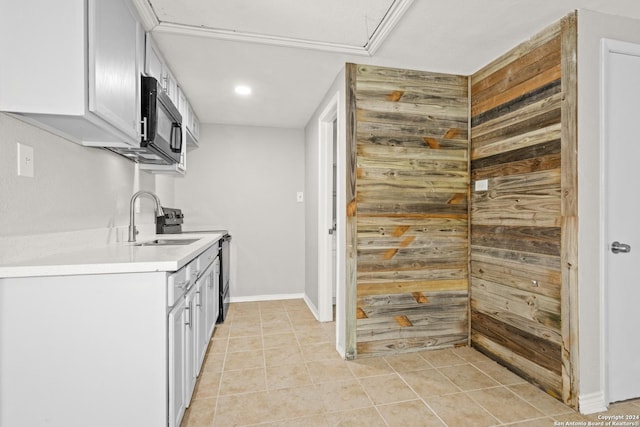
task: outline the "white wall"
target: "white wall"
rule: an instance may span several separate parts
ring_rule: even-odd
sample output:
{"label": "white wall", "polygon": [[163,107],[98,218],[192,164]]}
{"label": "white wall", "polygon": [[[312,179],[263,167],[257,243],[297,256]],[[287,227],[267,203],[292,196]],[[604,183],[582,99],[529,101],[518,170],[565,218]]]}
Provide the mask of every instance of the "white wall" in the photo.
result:
{"label": "white wall", "polygon": [[[133,193],[135,170],[134,163],[120,156],[105,150],[81,146],[33,126],[6,114],[0,112],[0,219],[0,233],[1,237],[124,226],[128,225],[128,211],[130,198]],[[17,176],[17,141],[34,147],[35,177],[31,178]],[[143,202],[139,223],[153,223],[153,204],[149,201]],[[153,175],[140,172],[140,189],[155,190]]]}
{"label": "white wall", "polygon": [[603,222],[601,211],[603,202],[601,198],[603,172],[600,161],[603,148],[601,138],[601,98],[600,94],[601,72],[601,38],[607,38],[636,43],[640,43],[640,21],[626,18],[602,14],[580,9],[578,17],[578,159],[579,191],[578,195],[579,211],[579,246],[578,250],[579,262],[579,355],[580,359],[579,374],[580,405],[581,411],[594,412],[602,408],[606,404],[605,399],[603,316],[602,285],[603,287],[603,258],[607,245],[600,232]]}
{"label": "white wall", "polygon": [[302,130],[274,128],[216,125],[210,124],[201,126],[200,148],[188,153],[187,175],[175,181],[175,205],[184,211],[186,227],[212,226],[227,228],[232,236],[231,255],[231,299],[270,297],[291,294],[302,294],[304,290],[304,262],[305,258],[304,229],[304,203],[296,202],[296,192],[304,190],[304,135]]}

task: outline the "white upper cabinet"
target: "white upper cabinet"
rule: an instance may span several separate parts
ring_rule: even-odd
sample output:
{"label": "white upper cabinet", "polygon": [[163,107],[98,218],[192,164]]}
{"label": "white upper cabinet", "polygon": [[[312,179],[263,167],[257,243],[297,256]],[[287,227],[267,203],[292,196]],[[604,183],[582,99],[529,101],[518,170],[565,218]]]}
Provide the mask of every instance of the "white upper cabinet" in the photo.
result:
{"label": "white upper cabinet", "polygon": [[138,126],[140,114],[140,99],[137,42],[137,36],[140,28],[124,1],[100,0],[89,0],[89,11],[89,110],[137,139]]}
{"label": "white upper cabinet", "polygon": [[179,101],[178,96],[178,84],[176,79],[164,59],[160,51],[150,35],[151,34],[147,34],[146,39],[145,72],[147,76],[154,77],[176,106],[178,106]]}
{"label": "white upper cabinet", "polygon": [[199,145],[199,131],[200,123],[183,91],[178,87],[178,108],[182,116],[185,131],[183,140],[186,141],[188,149],[193,148],[197,148]]}
{"label": "white upper cabinet", "polygon": [[142,30],[127,0],[67,0],[63,2],[53,2],[49,0],[0,0],[0,51],[5,60],[0,68],[0,111],[16,113],[34,123],[85,145],[115,147],[139,146],[140,96],[140,37]]}

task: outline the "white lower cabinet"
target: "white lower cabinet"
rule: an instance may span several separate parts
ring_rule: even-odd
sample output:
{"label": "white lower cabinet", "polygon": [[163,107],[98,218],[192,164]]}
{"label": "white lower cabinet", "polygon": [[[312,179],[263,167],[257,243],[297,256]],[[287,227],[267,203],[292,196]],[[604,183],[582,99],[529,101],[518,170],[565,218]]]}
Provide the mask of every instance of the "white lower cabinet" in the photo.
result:
{"label": "white lower cabinet", "polygon": [[[217,257],[190,286],[184,296],[179,299],[169,313],[168,319],[169,329],[169,427],[179,427],[182,418],[192,399],[197,379],[203,364],[210,339],[213,333],[218,313],[218,297],[219,260]],[[189,277],[191,273],[187,273],[185,277]]]}
{"label": "white lower cabinet", "polygon": [[164,426],[179,427],[191,397],[213,329],[207,324],[217,316],[217,308],[210,298],[217,298],[218,284],[215,279],[218,243],[214,243],[197,257],[198,268],[189,271],[203,272],[197,278],[182,270],[175,272],[157,271],[133,273],[69,275],[67,276],[0,278],[0,427],[113,427]]}
{"label": "white lower cabinet", "polygon": [[185,396],[186,406],[188,407],[194,391],[196,380],[196,347],[197,341],[196,328],[195,324],[197,320],[196,315],[196,286],[192,287],[185,297],[185,319],[184,323],[185,339]]}
{"label": "white lower cabinet", "polygon": [[185,348],[185,341],[186,337],[185,330],[185,301],[182,297],[169,313],[168,320],[168,340],[169,362],[169,427],[179,427],[186,408]]}

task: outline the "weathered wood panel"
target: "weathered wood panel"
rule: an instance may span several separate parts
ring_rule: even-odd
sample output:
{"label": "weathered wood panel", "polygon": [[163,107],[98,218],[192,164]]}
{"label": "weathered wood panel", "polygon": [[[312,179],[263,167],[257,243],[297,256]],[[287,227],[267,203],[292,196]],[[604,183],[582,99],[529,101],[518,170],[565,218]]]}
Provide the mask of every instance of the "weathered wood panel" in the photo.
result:
{"label": "weathered wood panel", "polygon": [[385,354],[464,344],[468,339],[468,184],[469,180],[468,77],[361,65],[356,67],[353,97],[355,101],[354,141],[356,158],[354,203],[355,231],[353,243],[357,249],[356,294],[358,299],[356,340],[358,356]]}
{"label": "weathered wood panel", "polygon": [[578,153],[577,108],[578,87],[577,80],[577,11],[561,19],[561,41],[562,91],[564,95],[562,106],[562,174],[562,217],[561,260],[562,282],[562,325],[563,347],[562,357],[563,369],[562,373],[563,383],[562,400],[573,407],[578,407],[577,369],[578,365],[578,252],[578,174],[577,157]]}
{"label": "weathered wood panel", "polygon": [[[567,248],[575,243],[575,234],[566,228],[573,223],[566,218],[575,214],[575,157],[576,153],[575,134],[565,128],[575,120],[575,61],[575,16],[572,24],[558,23],[489,64],[471,77],[471,164],[472,190],[470,199],[471,243],[471,339],[474,346],[565,402],[575,405],[571,353],[577,347],[566,340],[571,331],[567,324],[572,308],[567,302],[567,257],[575,263],[575,257],[567,255]],[[487,179],[488,191],[475,191],[473,181]]]}

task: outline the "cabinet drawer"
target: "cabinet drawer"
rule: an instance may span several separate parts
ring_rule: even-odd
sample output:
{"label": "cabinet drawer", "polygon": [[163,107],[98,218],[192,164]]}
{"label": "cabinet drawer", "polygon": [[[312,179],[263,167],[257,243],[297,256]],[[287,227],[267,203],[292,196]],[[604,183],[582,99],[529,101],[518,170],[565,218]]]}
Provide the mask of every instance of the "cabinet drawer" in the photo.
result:
{"label": "cabinet drawer", "polygon": [[167,281],[168,290],[167,304],[169,307],[174,306],[177,300],[183,296],[186,291],[190,286],[190,276],[191,266],[187,265],[174,273],[170,274]]}
{"label": "cabinet drawer", "polygon": [[206,250],[200,255],[199,255],[197,259],[199,276],[203,274],[207,268],[215,259],[218,255],[219,247],[217,243]]}

